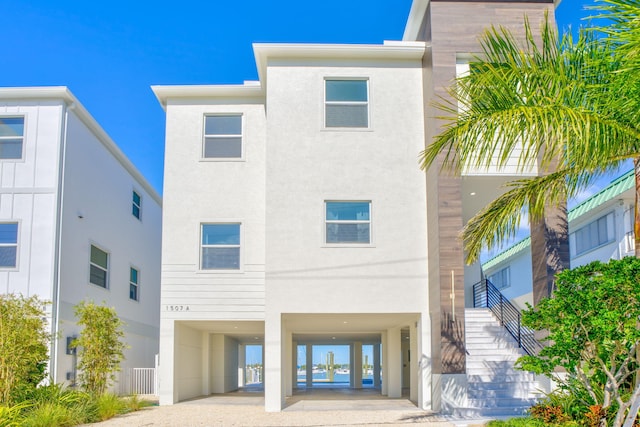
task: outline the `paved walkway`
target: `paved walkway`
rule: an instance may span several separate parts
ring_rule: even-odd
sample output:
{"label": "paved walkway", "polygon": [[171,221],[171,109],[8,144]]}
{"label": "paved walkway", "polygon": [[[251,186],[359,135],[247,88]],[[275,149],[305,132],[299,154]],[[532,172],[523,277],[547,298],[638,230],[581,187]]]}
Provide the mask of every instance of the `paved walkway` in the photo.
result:
{"label": "paved walkway", "polygon": [[404,426],[408,425],[440,427],[459,426],[479,426],[484,424],[467,420],[447,420],[419,409],[407,399],[391,399],[372,393],[333,393],[314,390],[310,392],[296,392],[293,397],[287,399],[286,406],[281,413],[268,413],[264,411],[264,396],[260,393],[231,393],[223,395],[216,395],[184,402],[171,406],[153,407],[112,419],[92,426],[109,427],[178,426],[182,427],[201,426],[302,426],[310,427],[325,426]]}

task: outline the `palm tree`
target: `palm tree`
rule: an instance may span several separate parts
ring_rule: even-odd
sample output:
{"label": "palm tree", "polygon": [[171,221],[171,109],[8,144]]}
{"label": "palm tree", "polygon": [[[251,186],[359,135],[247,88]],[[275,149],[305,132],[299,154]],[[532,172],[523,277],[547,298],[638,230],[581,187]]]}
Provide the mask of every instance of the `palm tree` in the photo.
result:
{"label": "palm tree", "polygon": [[[470,64],[470,74],[458,78],[450,92],[451,100],[443,99],[438,106],[447,121],[445,128],[421,154],[421,166],[426,169],[443,157],[443,167],[458,173],[469,167],[480,168],[491,165],[504,166],[519,148],[518,169],[525,171],[537,165],[541,176],[510,182],[506,192],[474,216],[463,229],[463,236],[468,262],[476,261],[483,247],[490,247],[516,234],[522,213],[525,209],[533,222],[542,217],[546,206],[562,204],[604,174],[618,167],[623,160],[637,158],[640,152],[640,109],[639,78],[632,72],[631,61],[622,54],[620,34],[640,34],[639,26],[633,27],[623,15],[618,22],[620,29],[609,28],[609,37],[599,39],[593,31],[581,31],[576,41],[569,34],[560,39],[547,20],[543,25],[539,42],[534,36],[529,23],[525,18],[525,40],[522,44],[508,30],[501,27],[489,29],[481,38],[482,55]],[[622,3],[640,12],[637,0],[610,0],[608,14],[616,13],[616,4]],[[640,231],[636,230],[636,254],[640,254]],[[636,167],[636,180],[640,184],[640,167]],[[634,59],[638,56],[630,50],[624,53]],[[631,91],[628,86],[631,81],[634,86]]]}

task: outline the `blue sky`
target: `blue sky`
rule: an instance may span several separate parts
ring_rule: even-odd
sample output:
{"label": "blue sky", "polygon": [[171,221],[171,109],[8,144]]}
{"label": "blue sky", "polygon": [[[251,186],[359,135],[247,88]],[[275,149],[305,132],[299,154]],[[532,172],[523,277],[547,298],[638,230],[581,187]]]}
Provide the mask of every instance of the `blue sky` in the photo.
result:
{"label": "blue sky", "polygon": [[[68,86],[154,187],[161,192],[162,182],[164,135],[164,114],[148,86],[158,84],[229,84],[258,79],[251,47],[252,42],[340,43],[380,43],[384,40],[400,40],[412,0],[325,0],[321,2],[287,0],[185,1],[178,6],[169,2],[138,2],[126,0],[113,0],[109,2],[30,0],[20,1],[0,0],[3,17],[3,33],[13,35],[3,47],[3,64],[0,68],[0,86]],[[563,27],[570,23],[578,26],[584,1],[563,0],[557,11],[559,24]]]}

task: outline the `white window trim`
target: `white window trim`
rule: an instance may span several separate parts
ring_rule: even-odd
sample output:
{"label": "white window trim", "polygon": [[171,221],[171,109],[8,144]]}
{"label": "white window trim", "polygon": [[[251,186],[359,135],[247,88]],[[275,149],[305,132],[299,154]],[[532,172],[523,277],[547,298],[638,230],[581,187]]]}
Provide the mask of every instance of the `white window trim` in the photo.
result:
{"label": "white window trim", "polygon": [[21,221],[8,219],[9,220],[0,220],[0,223],[5,224],[17,224],[16,244],[0,243],[0,247],[11,247],[15,246],[16,250],[16,265],[12,267],[10,266],[6,267],[0,266],[0,271],[8,272],[9,271],[17,271],[19,270],[18,266],[20,265],[19,248],[21,233]]}
{"label": "white window trim", "polygon": [[[217,220],[203,220],[198,223],[198,244],[197,248],[198,252],[197,256],[198,262],[196,273],[207,274],[235,274],[244,273],[244,266],[243,262],[244,256],[244,221],[239,219],[221,219]],[[239,269],[202,269],[202,255],[204,247],[239,247]],[[203,225],[208,225],[211,224],[239,224],[240,228],[240,245],[202,245],[202,237]]]}
{"label": "white window trim", "polygon": [[[369,77],[357,76],[325,76],[322,82],[323,86],[322,90],[323,96],[322,119],[321,130],[326,131],[353,132],[364,132],[373,131],[371,112],[371,81]],[[330,127],[326,126],[326,105],[367,105],[367,127]],[[326,82],[334,80],[343,80],[366,81],[367,85],[367,101],[327,101]]]}
{"label": "white window trim", "polygon": [[[89,284],[96,287],[100,289],[107,290],[107,292],[110,288],[110,275],[111,257],[111,253],[107,250],[101,246],[93,242],[90,242],[89,259],[89,269],[88,280]],[[107,254],[107,266],[106,271],[105,288],[99,285],[91,282],[91,267],[92,265],[102,270],[106,270],[101,266],[96,264],[91,261],[91,246],[93,246]]]}
{"label": "white window trim", "polygon": [[[136,293],[137,299],[132,299],[130,296],[130,288],[128,289],[129,295],[129,301],[133,301],[139,303],[140,301],[140,283],[141,281],[140,276],[141,278],[140,269],[134,265],[130,265],[129,278],[129,282],[130,286],[135,285],[137,289],[136,288]],[[132,282],[131,279],[131,269],[136,270],[137,274],[137,283]]]}
{"label": "white window trim", "polygon": [[[494,285],[496,289],[501,290],[509,288],[512,286],[511,279],[511,273],[510,269],[511,265],[508,265],[504,267],[495,271],[489,275],[487,277],[488,280]],[[503,274],[504,270],[505,271],[507,272],[508,280],[507,284],[508,285],[499,287],[491,278],[498,274]]]}
{"label": "white window trim", "polygon": [[[205,162],[245,162],[245,116],[243,112],[217,112],[213,113],[203,113],[201,146],[200,161]],[[214,138],[237,137],[241,137],[241,150],[240,157],[205,157],[205,143],[207,137]],[[230,116],[241,116],[241,125],[240,134],[218,134],[210,135],[206,134],[206,117],[221,116],[221,117]]]}
{"label": "white window trim", "polygon": [[[133,217],[139,221],[142,221],[142,210],[143,198],[141,192],[135,189],[132,189],[131,198],[131,213]],[[137,218],[133,213],[133,209],[134,205],[138,207],[139,215]],[[136,204],[134,198],[134,194],[137,194],[140,200],[140,204]]]}
{"label": "white window trim", "polygon": [[[27,128],[27,114],[1,114],[0,118],[23,118],[23,128],[22,141],[21,154],[20,158],[4,158],[0,157],[0,162],[10,162],[14,163],[19,162],[25,162],[25,151]],[[16,137],[4,136],[0,136],[0,140],[7,139],[16,139]]]}
{"label": "white window trim", "polygon": [[[373,208],[374,200],[367,198],[358,199],[352,198],[325,198],[322,203],[322,242],[321,247],[328,248],[375,248],[374,239],[373,223],[374,221]],[[328,243],[327,238],[326,231],[328,223],[353,223],[358,224],[369,223],[369,243],[355,243],[351,242],[347,243]],[[360,203],[364,202],[369,203],[369,220],[326,220],[326,206],[328,202],[342,202],[347,203],[351,202]]]}
{"label": "white window trim", "polygon": [[[572,239],[574,244],[574,253],[570,254],[571,259],[575,259],[583,256],[591,252],[611,244],[616,241],[616,220],[615,211],[609,211],[582,225],[574,231],[570,233],[570,239]],[[612,216],[613,232],[611,236],[608,235],[608,240],[596,246],[590,248],[581,252],[578,252],[578,238],[577,233],[587,227],[603,218],[607,218],[610,214]],[[607,226],[607,234],[609,234],[608,231],[608,223]]]}

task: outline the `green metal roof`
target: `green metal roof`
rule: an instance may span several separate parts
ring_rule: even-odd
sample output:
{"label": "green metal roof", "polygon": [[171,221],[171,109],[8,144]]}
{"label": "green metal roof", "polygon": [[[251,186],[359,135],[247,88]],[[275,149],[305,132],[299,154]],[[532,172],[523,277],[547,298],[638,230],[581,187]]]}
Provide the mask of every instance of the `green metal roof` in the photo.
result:
{"label": "green metal roof", "polygon": [[[602,190],[571,209],[568,211],[568,221],[570,222],[603,204],[617,197],[626,191],[634,188],[635,184],[634,171],[632,170],[614,180],[606,187]],[[482,265],[483,270],[487,270],[495,266],[509,258],[521,252],[530,246],[530,236],[511,246],[504,251],[493,257]]]}

